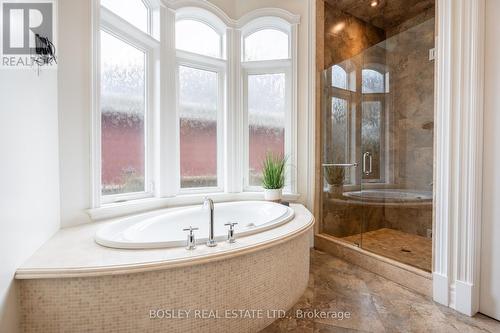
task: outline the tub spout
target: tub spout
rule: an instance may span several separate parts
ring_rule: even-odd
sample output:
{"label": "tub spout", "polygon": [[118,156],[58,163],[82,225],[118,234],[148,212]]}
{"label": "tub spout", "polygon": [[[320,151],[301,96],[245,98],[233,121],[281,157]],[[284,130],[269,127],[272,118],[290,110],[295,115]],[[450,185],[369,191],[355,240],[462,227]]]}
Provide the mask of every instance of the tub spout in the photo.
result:
{"label": "tub spout", "polygon": [[208,247],[215,247],[217,244],[215,240],[214,231],[214,204],[213,200],[209,198],[205,198],[204,202],[203,207],[207,207],[208,206],[210,210],[209,225],[209,232],[207,244]]}

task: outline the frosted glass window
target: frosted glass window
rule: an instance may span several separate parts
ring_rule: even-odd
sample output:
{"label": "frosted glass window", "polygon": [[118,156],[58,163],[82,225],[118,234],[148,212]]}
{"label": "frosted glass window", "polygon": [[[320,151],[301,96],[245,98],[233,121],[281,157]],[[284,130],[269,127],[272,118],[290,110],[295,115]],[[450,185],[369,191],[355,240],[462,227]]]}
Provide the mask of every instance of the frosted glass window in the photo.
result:
{"label": "frosted glass window", "polygon": [[274,29],[263,29],[252,34],[246,37],[244,41],[244,61],[260,61],[264,60],[289,59],[289,38],[287,34],[281,31]]}
{"label": "frosted glass window", "polygon": [[120,16],[127,21],[145,32],[149,31],[148,27],[149,25],[149,11],[142,0],[101,0],[101,5],[112,11],[116,14]]}
{"label": "frosted glass window", "polygon": [[191,52],[212,57],[221,58],[222,56],[221,51],[222,47],[221,42],[221,35],[219,34],[212,28],[206,24],[195,20],[180,20],[176,22],[176,47],[177,49]]}
{"label": "frosted glass window", "polygon": [[383,74],[377,71],[369,69],[363,69],[362,72],[362,93],[385,93],[385,78]]}
{"label": "frosted glass window", "polygon": [[341,67],[335,64],[332,68],[332,74],[331,72],[332,78],[332,86],[338,88],[343,89],[347,89],[348,87],[348,76],[346,71]]}
{"label": "frosted glass window", "polygon": [[249,144],[249,185],[254,186],[260,186],[262,179],[261,173],[262,169],[262,163],[268,151],[277,154],[284,155],[286,92],[286,77],[284,73],[276,74],[261,74],[248,76],[248,106]]}
{"label": "frosted glass window", "polygon": [[145,53],[131,45],[101,30],[101,58],[100,105],[101,109],[102,191],[103,195],[140,192],[145,190],[145,76],[146,61]]}
{"label": "frosted glass window", "polygon": [[381,156],[382,124],[381,118],[382,116],[382,103],[379,101],[364,101],[362,104],[362,127],[361,131],[362,135],[362,152],[370,152],[372,155],[372,173],[369,175],[363,175],[363,179],[374,179],[376,180],[381,178],[380,165]]}
{"label": "frosted glass window", "polygon": [[180,158],[181,188],[217,187],[217,128],[218,74],[212,71],[202,70],[184,66],[179,66],[179,73],[180,142]]}
{"label": "frosted glass window", "polygon": [[348,137],[349,133],[348,128],[348,101],[344,99],[333,97],[332,100],[331,112],[332,132],[332,140],[333,156],[332,163],[340,163],[338,164],[348,163]]}

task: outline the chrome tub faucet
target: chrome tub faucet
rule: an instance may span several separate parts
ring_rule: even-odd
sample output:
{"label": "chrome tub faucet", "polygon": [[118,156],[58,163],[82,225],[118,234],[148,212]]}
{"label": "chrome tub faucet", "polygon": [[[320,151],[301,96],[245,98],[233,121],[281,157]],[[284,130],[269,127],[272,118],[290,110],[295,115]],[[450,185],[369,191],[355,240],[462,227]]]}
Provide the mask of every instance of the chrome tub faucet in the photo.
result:
{"label": "chrome tub faucet", "polygon": [[213,200],[209,198],[205,198],[205,200],[203,206],[204,207],[208,206],[210,210],[209,229],[209,233],[208,240],[206,245],[209,247],[213,247],[217,246],[217,244],[215,240],[214,231],[214,204]]}

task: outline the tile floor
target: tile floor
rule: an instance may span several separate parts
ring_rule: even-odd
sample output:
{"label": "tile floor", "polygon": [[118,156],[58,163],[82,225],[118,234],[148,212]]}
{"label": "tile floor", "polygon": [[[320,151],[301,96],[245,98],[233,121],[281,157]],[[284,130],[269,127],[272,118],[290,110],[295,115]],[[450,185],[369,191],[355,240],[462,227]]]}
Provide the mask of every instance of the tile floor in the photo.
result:
{"label": "tile floor", "polygon": [[[432,239],[403,232],[398,230],[386,228],[382,228],[374,231],[366,232],[361,235],[363,249],[374,252],[375,253],[416,267],[430,272],[432,263]],[[359,242],[360,238],[359,234],[341,238],[349,242]]]}
{"label": "tile floor", "polygon": [[[438,305],[428,298],[361,268],[343,261],[327,254],[314,250],[311,254],[311,269],[309,287],[299,301],[287,314],[286,318],[278,320],[260,333],[275,333],[279,332],[300,333],[361,332],[434,332],[444,333],[489,332],[493,333],[500,332],[500,322],[479,314],[472,318],[460,314],[451,309]],[[304,311],[311,311],[350,312],[350,319],[301,319],[296,316],[298,310]]]}

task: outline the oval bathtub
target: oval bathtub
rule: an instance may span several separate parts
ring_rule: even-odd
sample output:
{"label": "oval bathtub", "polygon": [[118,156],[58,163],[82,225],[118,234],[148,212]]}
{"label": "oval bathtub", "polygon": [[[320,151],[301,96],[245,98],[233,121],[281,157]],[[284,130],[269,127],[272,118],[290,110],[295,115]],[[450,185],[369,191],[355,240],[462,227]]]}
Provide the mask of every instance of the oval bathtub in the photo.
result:
{"label": "oval bathtub", "polygon": [[[202,244],[207,241],[209,229],[209,211],[200,205],[176,209],[164,212],[157,212],[121,219],[102,227],[96,232],[95,239],[98,244],[108,247],[127,249],[140,249],[178,247],[186,245],[187,232],[182,230],[191,226],[200,230],[195,231],[197,243]],[[224,224],[230,222],[237,222],[235,229],[235,237],[243,237],[268,230],[279,226],[293,219],[294,213],[291,208],[277,203],[261,201],[242,201],[239,202],[216,203],[214,210],[214,232],[216,241],[224,241],[227,236],[227,228]]]}
{"label": "oval bathtub", "polygon": [[[184,248],[185,234],[179,230],[192,223],[205,229],[197,232],[199,244],[205,237],[208,225],[208,214],[201,209],[201,205],[182,208],[172,208],[111,221],[106,221],[62,229],[17,270],[16,277],[22,291],[20,305],[23,316],[23,332],[82,332],[82,322],[87,332],[258,332],[273,322],[277,317],[265,315],[261,317],[233,316],[225,317],[226,313],[236,310],[258,310],[267,315],[277,310],[287,311],[296,303],[307,288],[309,276],[310,233],[314,222],[312,214],[302,205],[292,204],[291,208],[267,202],[237,202],[215,204],[215,218],[217,234],[220,238],[225,232],[224,223],[237,219],[241,227],[235,243],[220,241],[216,247],[199,246],[191,251]],[[108,233],[115,236],[108,241],[145,246],[172,245],[179,240],[182,246],[156,249],[118,249],[101,246],[95,242],[95,234],[105,237]],[[173,309],[216,313],[221,319],[205,320],[195,316],[171,318],[150,315]],[[68,317],[68,309],[79,315]]]}

